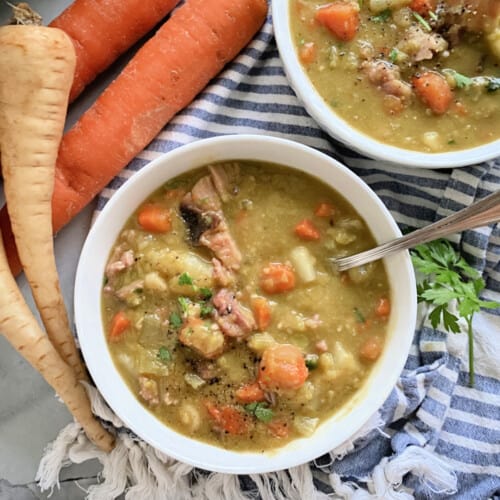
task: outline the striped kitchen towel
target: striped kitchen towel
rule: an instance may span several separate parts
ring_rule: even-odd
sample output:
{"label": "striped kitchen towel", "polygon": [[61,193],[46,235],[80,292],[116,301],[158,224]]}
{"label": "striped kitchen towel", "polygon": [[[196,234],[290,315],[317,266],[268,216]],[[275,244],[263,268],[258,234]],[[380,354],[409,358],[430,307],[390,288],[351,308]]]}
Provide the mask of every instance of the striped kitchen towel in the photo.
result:
{"label": "striped kitchen towel", "polygon": [[[97,456],[103,463],[102,482],[88,490],[89,498],[114,498],[126,490],[126,498],[219,499],[254,498],[275,499],[350,498],[356,499],[375,498],[392,499],[439,498],[484,499],[500,493],[500,310],[490,310],[476,315],[474,324],[476,380],[474,389],[468,387],[467,334],[448,335],[424,321],[425,311],[420,309],[420,317],[409,357],[397,385],[379,411],[355,439],[314,462],[283,472],[246,477],[204,473],[166,457],[131,435],[105,405],[94,388],[89,389],[96,413],[118,429],[118,447],[108,456],[101,454],[87,442],[77,424],[70,424],[50,447],[41,462],[38,477],[43,489],[57,484],[59,469],[69,461],[77,462]],[[219,75],[191,105],[175,117],[159,135],[102,193],[98,201],[96,216],[116,189],[138,170],[161,154],[192,141],[223,134],[255,133],[291,139],[315,148],[342,161],[367,182],[382,199],[402,229],[422,227],[500,188],[500,159],[479,165],[447,171],[402,168],[364,158],[342,147],[327,136],[307,114],[287,82],[273,37],[271,17],[242,54]],[[454,239],[466,259],[483,274],[487,286],[483,293],[484,298],[500,301],[500,226],[495,225],[464,233]]]}

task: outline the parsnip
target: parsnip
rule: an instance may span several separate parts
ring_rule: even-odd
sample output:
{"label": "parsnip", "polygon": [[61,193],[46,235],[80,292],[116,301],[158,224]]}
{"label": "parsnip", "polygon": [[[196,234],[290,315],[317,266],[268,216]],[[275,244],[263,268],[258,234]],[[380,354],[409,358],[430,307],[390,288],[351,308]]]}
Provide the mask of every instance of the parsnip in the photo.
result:
{"label": "parsnip", "polygon": [[0,234],[0,331],[20,354],[36,369],[54,389],[83,428],[90,440],[102,449],[109,452],[112,448],[114,443],[114,437],[105,430],[92,414],[89,400],[83,386],[76,378],[74,372],[62,359],[43,331],[24,300],[11,273]]}
{"label": "parsnip", "polygon": [[78,380],[86,380],[86,374],[73,338],[60,288],[53,250],[51,201],[54,185],[55,165],[63,130],[76,59],[72,42],[64,32],[58,29],[39,26],[6,26],[0,28],[0,149],[7,207],[20,259],[48,335],[58,353],[74,370]]}

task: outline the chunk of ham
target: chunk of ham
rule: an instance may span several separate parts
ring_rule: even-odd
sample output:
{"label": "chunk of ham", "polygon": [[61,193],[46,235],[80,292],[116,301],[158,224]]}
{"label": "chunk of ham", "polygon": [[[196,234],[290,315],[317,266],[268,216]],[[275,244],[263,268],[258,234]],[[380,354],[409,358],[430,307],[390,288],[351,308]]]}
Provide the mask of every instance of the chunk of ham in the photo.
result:
{"label": "chunk of ham", "polygon": [[107,265],[105,270],[105,274],[108,279],[112,279],[116,274],[130,267],[134,264],[135,260],[134,253],[132,249],[127,249],[125,250],[123,245],[119,245],[114,251],[109,263]]}
{"label": "chunk of ham", "polygon": [[425,60],[429,60],[433,58],[435,54],[442,52],[448,48],[448,43],[443,37],[436,33],[432,33],[424,32],[420,26],[411,26],[406,31],[404,36],[397,45],[397,48],[408,55],[413,63]]}
{"label": "chunk of ham", "polygon": [[230,232],[225,219],[221,218],[216,225],[203,233],[200,238],[200,243],[213,251],[215,255],[228,270],[238,270],[241,264],[242,256]]}
{"label": "chunk of ham", "polygon": [[217,321],[222,331],[226,336],[241,339],[248,337],[251,332],[256,330],[257,326],[252,312],[241,304],[236,298],[234,292],[223,287],[213,298],[213,302],[218,314]]}
{"label": "chunk of ham", "polygon": [[216,284],[222,287],[228,287],[233,285],[235,281],[235,277],[233,273],[222,265],[221,261],[216,258],[212,258],[213,270],[213,278]]}
{"label": "chunk of ham", "polygon": [[379,59],[362,62],[361,67],[371,83],[372,83],[382,90],[386,94],[394,96],[402,100],[407,100],[411,98],[412,94],[412,90],[411,85],[401,79],[399,67],[384,60]]}
{"label": "chunk of ham", "polygon": [[144,289],[144,279],[133,280],[130,284],[125,285],[116,291],[115,294],[118,298],[125,301],[133,294],[138,290]]}
{"label": "chunk of ham", "polygon": [[227,269],[234,270],[239,269],[242,258],[241,254],[230,232],[221,207],[221,200],[215,187],[211,176],[204,176],[195,184],[190,193],[187,193],[181,201],[180,212],[188,228],[188,233],[193,244],[200,244],[209,248]]}
{"label": "chunk of ham", "polygon": [[240,166],[236,163],[230,163],[232,164],[218,165],[211,165],[208,167],[210,172],[212,181],[219,196],[223,202],[227,202],[230,198],[230,196],[236,194],[238,190],[237,184],[239,180],[240,172]]}
{"label": "chunk of ham", "polygon": [[158,383],[153,379],[146,376],[139,376],[138,380],[139,386],[139,394],[143,400],[151,406],[157,406],[159,403],[159,392]]}

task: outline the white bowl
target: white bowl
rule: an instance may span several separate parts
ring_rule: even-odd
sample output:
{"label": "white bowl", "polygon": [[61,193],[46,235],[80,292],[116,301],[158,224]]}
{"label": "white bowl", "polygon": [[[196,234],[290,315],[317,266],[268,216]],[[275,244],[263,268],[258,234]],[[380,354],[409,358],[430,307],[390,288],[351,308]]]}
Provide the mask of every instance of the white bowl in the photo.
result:
{"label": "white bowl", "polygon": [[364,134],[339,117],[325,102],[321,96],[316,90],[303,68],[299,60],[292,37],[290,26],[290,17],[289,0],[277,0],[272,2],[272,13],[274,33],[279,52],[284,65],[284,69],[290,84],[308,112],[314,119],[327,133],[353,150],[370,157],[405,166],[429,168],[450,168],[475,164],[498,157],[500,153],[500,139],[480,146],[458,151],[441,153],[426,153],[400,148],[385,144]]}
{"label": "white bowl", "polygon": [[309,461],[340,445],[357,431],[377,410],[388,396],[404,366],[414,333],[417,300],[413,268],[407,252],[402,252],[387,259],[387,269],[391,290],[392,309],[385,348],[364,387],[358,392],[348,406],[320,426],[312,437],[296,440],[281,448],[264,454],[229,451],[191,439],[168,428],[138,402],[123,380],[115,367],[107,347],[101,317],[101,290],[105,266],[112,246],[130,215],[145,198],[168,180],[193,168],[217,161],[250,159],[281,164],[306,172],[323,180],[352,202],[371,229],[378,242],[383,242],[401,234],[393,218],[381,201],[367,185],[348,169],[328,156],[295,142],[269,137],[246,135],[233,135],[198,141],[179,148],[158,158],[133,176],[119,189],[107,204],[90,231],[83,248],[76,275],[75,294],[75,318],[79,341],[88,368],[99,390],[111,408],[137,435],[161,451],[179,460],[204,469],[228,473],[259,473],[284,469]]}

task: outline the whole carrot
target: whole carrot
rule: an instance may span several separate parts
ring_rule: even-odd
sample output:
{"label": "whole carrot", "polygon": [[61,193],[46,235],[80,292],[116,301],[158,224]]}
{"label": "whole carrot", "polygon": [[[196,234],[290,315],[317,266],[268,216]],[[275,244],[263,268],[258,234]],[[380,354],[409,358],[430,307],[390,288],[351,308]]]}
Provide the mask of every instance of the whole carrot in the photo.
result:
{"label": "whole carrot", "polygon": [[94,80],[96,76],[107,68],[122,54],[147,33],[178,4],[179,0],[76,0],[48,25],[59,28],[68,34],[73,40],[77,57],[77,62],[74,80],[70,94],[70,102],[74,100],[89,83]]}
{"label": "whole carrot", "polygon": [[75,54],[71,40],[64,32],[58,29],[39,26],[5,26],[0,29],[0,145],[5,196],[19,254],[36,303],[50,339],[61,356],[74,369],[78,380],[86,379],[85,371],[73,338],[59,284],[53,249],[51,203],[54,184],[55,165],[59,146],[62,137],[68,102],[68,96],[74,74]]}
{"label": "whole carrot", "polygon": [[105,451],[110,451],[113,446],[114,438],[101,425],[94,417],[91,410],[90,402],[83,386],[76,378],[74,371],[65,363],[38,324],[26,303],[10,271],[3,245],[0,236],[0,331],[13,346],[44,378],[54,389],[83,428],[90,440]]}
{"label": "whole carrot", "polygon": [[[263,23],[267,12],[267,0],[187,0],[137,53],[118,77],[104,92],[62,140],[57,163],[53,201],[53,226],[55,231],[59,230],[87,205],[158,133],[175,114],[189,104],[207,84],[251,39]],[[5,215],[0,217],[5,242],[13,272],[19,272]]]}

